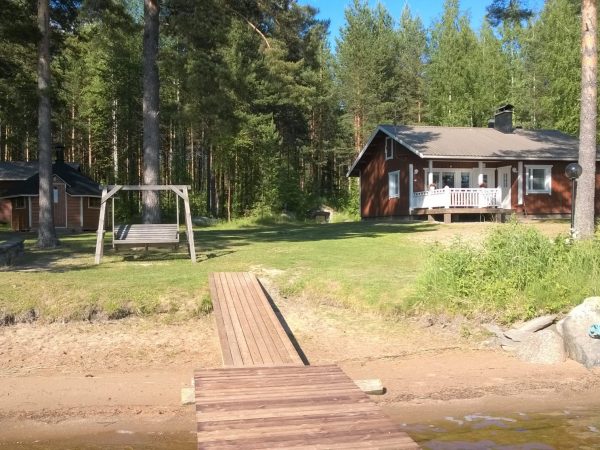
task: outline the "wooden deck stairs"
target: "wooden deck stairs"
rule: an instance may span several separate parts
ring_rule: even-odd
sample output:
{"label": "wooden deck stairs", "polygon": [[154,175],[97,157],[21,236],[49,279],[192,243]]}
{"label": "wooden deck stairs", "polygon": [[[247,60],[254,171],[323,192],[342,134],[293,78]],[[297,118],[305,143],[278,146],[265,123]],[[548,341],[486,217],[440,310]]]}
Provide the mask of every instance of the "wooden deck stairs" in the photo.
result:
{"label": "wooden deck stairs", "polygon": [[198,449],[418,449],[416,443],[387,418],[375,403],[336,365],[310,366],[288,331],[286,325],[277,315],[266,293],[254,275],[247,273],[212,273],[208,279],[225,368],[201,370],[195,372],[195,390],[197,419]]}

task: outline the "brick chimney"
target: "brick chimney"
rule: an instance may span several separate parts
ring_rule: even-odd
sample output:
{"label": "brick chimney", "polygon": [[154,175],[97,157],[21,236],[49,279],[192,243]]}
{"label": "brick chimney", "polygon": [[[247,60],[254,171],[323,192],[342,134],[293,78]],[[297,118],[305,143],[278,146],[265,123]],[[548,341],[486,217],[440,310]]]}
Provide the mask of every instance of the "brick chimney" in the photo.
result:
{"label": "brick chimney", "polygon": [[58,163],[64,163],[64,155],[65,147],[62,143],[58,143],[54,145],[55,153],[55,161]]}
{"label": "brick chimney", "polygon": [[493,128],[503,133],[513,133],[513,111],[514,107],[510,104],[506,104],[499,107],[496,111],[493,119],[488,122],[488,127]]}

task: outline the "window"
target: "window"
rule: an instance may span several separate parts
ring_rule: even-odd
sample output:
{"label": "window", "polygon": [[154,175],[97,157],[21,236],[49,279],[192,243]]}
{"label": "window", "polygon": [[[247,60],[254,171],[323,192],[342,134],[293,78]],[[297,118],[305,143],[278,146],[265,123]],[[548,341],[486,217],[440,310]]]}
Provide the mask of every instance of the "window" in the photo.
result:
{"label": "window", "polygon": [[95,209],[99,209],[101,205],[101,199],[97,197],[88,197],[88,208]]}
{"label": "window", "polygon": [[461,179],[460,177],[461,184],[460,188],[470,188],[470,172],[461,172]]}
{"label": "window", "polygon": [[17,209],[25,209],[26,205],[26,201],[25,197],[16,197],[18,198],[14,198],[14,208]]}
{"label": "window", "polygon": [[440,186],[437,187],[442,188],[443,188],[447,186],[451,188],[455,188],[455,173],[453,172],[442,172],[442,182]]}
{"label": "window", "polygon": [[388,186],[389,198],[398,198],[400,195],[399,179],[400,171],[388,172]]}
{"label": "window", "polygon": [[386,136],[385,141],[385,158],[386,160],[393,159],[393,142],[392,138]]}
{"label": "window", "polygon": [[56,205],[59,201],[59,191],[58,187],[54,187],[53,190],[53,201]]}
{"label": "window", "polygon": [[552,166],[548,165],[539,165],[533,166],[526,166],[526,171],[527,175],[526,182],[526,194],[551,194],[551,170]]}

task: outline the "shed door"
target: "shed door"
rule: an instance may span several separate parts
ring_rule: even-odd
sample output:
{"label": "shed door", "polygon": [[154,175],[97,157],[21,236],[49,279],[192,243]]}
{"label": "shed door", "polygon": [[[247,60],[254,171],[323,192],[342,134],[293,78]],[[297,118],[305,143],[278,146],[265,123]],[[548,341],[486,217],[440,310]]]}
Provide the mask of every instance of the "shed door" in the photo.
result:
{"label": "shed door", "polygon": [[505,209],[511,209],[511,172],[512,166],[506,166],[504,167],[498,167],[498,184],[501,189],[502,198],[502,202],[501,207]]}
{"label": "shed door", "polygon": [[54,209],[53,213],[54,217],[54,223],[55,227],[66,227],[66,189],[64,184],[57,184],[53,184],[52,200]]}

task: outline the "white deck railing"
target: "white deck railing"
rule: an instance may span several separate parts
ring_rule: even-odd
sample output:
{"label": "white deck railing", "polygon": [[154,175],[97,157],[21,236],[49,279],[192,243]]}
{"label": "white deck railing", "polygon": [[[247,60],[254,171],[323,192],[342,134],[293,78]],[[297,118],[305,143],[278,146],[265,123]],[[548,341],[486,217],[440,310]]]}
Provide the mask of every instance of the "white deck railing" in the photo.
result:
{"label": "white deck railing", "polygon": [[502,205],[501,188],[452,188],[446,187],[442,189],[436,189],[427,191],[415,192],[411,200],[410,209],[427,208],[496,208]]}

